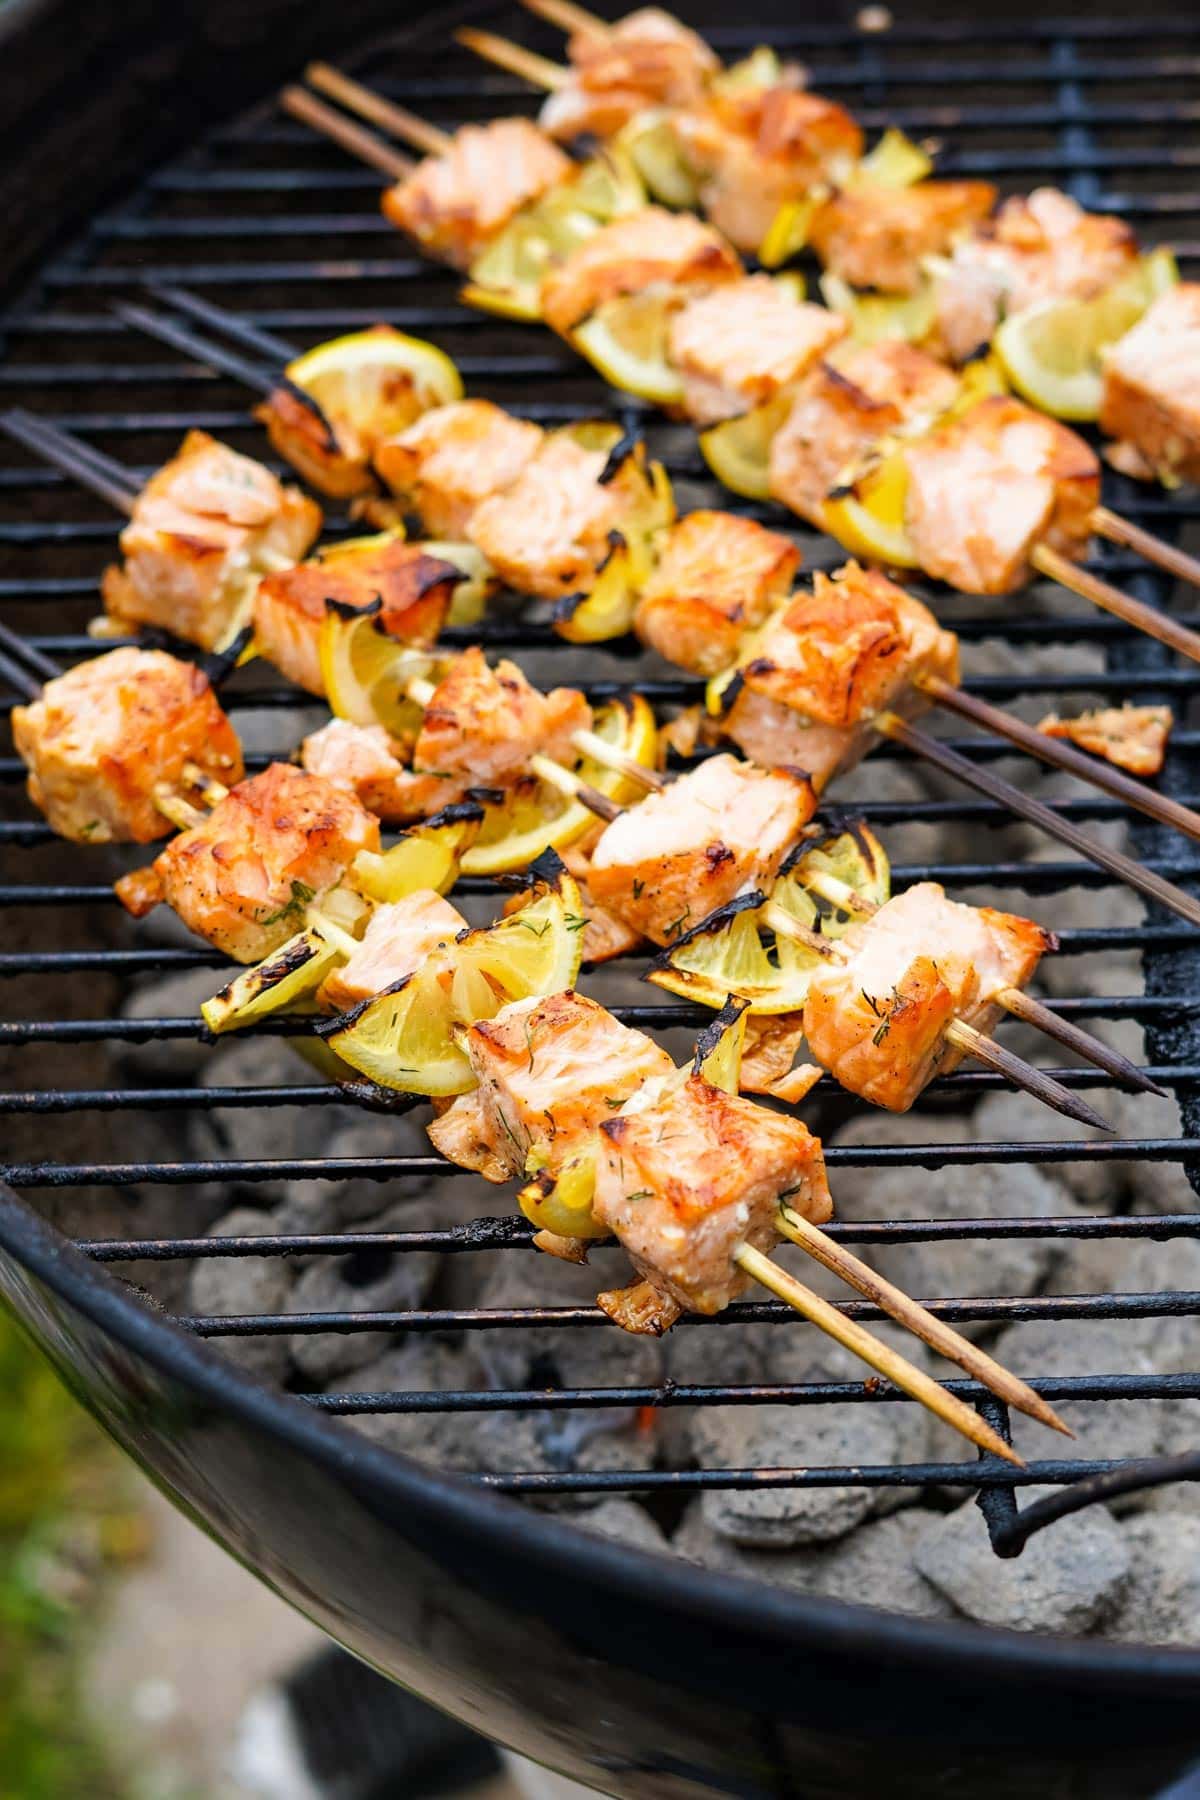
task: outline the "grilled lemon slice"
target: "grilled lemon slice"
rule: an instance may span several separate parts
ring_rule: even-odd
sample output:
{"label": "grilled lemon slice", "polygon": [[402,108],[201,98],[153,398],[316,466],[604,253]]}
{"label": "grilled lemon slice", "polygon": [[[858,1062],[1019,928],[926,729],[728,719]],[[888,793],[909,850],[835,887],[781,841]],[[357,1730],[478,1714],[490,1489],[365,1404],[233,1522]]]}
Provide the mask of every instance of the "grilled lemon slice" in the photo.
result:
{"label": "grilled lemon slice", "polygon": [[906,530],[905,513],[908,488],[908,472],[905,445],[896,445],[855,482],[823,503],[821,524],[854,556],[891,567],[918,568],[920,563]]}
{"label": "grilled lemon slice", "polygon": [[403,430],[428,409],[462,399],[463,387],[457,368],[448,356],[431,344],[382,325],[324,342],[288,365],[285,373],[292,383],[311,395],[333,426],[345,425],[355,436],[373,443]]}
{"label": "grilled lemon slice", "polygon": [[927,153],[896,128],[888,128],[870,152],[859,161],[843,185],[850,187],[872,187],[903,188],[925,179],[933,172],[933,161]]}
{"label": "grilled lemon slice", "polygon": [[329,609],[321,625],[319,639],[320,662],[326,697],[334,716],[364,726],[382,724],[394,737],[419,726],[423,711],[406,697],[407,684],[417,677],[436,678],[437,659],[431,654],[400,643],[378,627],[376,608],[365,608],[349,617],[335,609]]}
{"label": "grilled lemon slice", "polygon": [[1084,423],[1098,418],[1103,386],[1102,352],[1133,327],[1153,301],[1178,280],[1178,269],[1171,251],[1161,248],[1139,259],[1130,271],[1093,300],[1050,300],[1004,319],[994,338],[995,349],[1014,388],[1029,402],[1055,417]]}
{"label": "grilled lemon slice", "polygon": [[483,807],[473,802],[465,802],[453,806],[405,832],[396,843],[383,853],[360,851],[351,866],[350,875],[355,886],[372,901],[383,904],[394,903],[419,890],[431,890],[443,895],[451,890],[459,875],[462,857],[476,838],[485,814]]}
{"label": "grilled lemon slice", "polygon": [[791,396],[783,393],[761,406],[739,417],[714,426],[700,434],[699,445],[706,462],[716,477],[735,494],[763,502],[770,498],[770,445],[775,434],[784,422],[791,404]]}
{"label": "grilled lemon slice", "polygon": [[[780,942],[774,955],[761,943],[759,917],[766,896],[759,892],[742,896],[713,913],[650,964],[645,978],[661,988],[719,1011],[733,995],[748,1002],[748,1012],[755,1015],[796,1011],[803,1007],[812,971],[820,966],[821,957],[799,945]],[[816,908],[811,907],[811,920],[816,921]]]}
{"label": "grilled lemon slice", "polygon": [[683,398],[683,383],[667,354],[672,301],[664,294],[645,293],[621,295],[605,302],[570,334],[571,342],[613,388],[660,405],[678,404]]}
{"label": "grilled lemon slice", "polygon": [[236,978],[200,1006],[205,1023],[214,1034],[240,1029],[274,1012],[290,1007],[318,986],[342,952],[329,936],[312,927],[295,935],[260,964],[242,971]]}
{"label": "grilled lemon slice", "polygon": [[442,1097],[470,1091],[476,1084],[468,1059],[457,1040],[460,1028],[495,1015],[508,1002],[571,987],[578,975],[582,952],[583,910],[577,886],[558,864],[551,884],[506,919],[434,951],[414,974],[323,1029],[321,1035],[341,1059],[379,1085],[398,1091]]}
{"label": "grilled lemon slice", "polygon": [[[492,875],[525,868],[546,848],[562,849],[583,835],[597,820],[589,808],[532,777],[516,786],[503,805],[489,807],[479,837],[462,858],[462,870],[466,875]],[[640,695],[630,695],[613,700],[598,714],[593,728],[597,734],[645,767],[654,768],[657,748],[657,729],[652,709]],[[615,771],[585,758],[577,771],[587,783],[620,803],[640,798],[641,788]]]}

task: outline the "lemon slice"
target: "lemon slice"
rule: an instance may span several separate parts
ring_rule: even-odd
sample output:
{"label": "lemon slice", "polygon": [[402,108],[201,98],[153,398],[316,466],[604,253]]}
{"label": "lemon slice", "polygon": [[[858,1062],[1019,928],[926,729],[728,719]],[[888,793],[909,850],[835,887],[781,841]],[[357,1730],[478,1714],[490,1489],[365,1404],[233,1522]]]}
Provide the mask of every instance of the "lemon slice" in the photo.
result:
{"label": "lemon slice", "polygon": [[382,325],[325,342],[289,364],[285,372],[290,381],[312,396],[335,429],[342,424],[371,448],[385,437],[399,433],[430,408],[462,399],[463,389],[458,370],[450,358],[432,344]]}
{"label": "lemon slice", "polygon": [[[493,1010],[513,1000],[560,992],[573,987],[580,973],[585,920],[579,887],[559,864],[553,884],[515,912],[491,926],[475,930],[459,941],[455,951],[456,973],[481,976],[501,995]],[[472,1017],[490,1016],[473,1008]]]}
{"label": "lemon slice", "polygon": [[517,1196],[518,1204],[525,1217],[540,1230],[546,1230],[567,1238],[602,1238],[611,1235],[611,1228],[597,1223],[592,1212],[598,1145],[594,1135],[554,1175],[547,1170],[536,1176]]}
{"label": "lemon slice", "polygon": [[566,258],[611,218],[645,204],[645,190],[628,156],[609,151],[586,162],[570,181],[520,212],[470,265],[469,279],[460,296],[469,304],[504,317],[534,322],[540,318],[540,291],[543,280],[552,266]]}
{"label": "lemon slice", "polygon": [[[462,857],[462,872],[467,875],[492,875],[527,868],[545,848],[563,849],[595,825],[595,814],[581,803],[532,778],[517,785],[503,805],[489,808],[478,838]],[[657,728],[652,708],[639,694],[612,700],[597,716],[593,727],[597,734],[645,767],[654,767],[657,748]],[[582,780],[622,804],[640,797],[642,791],[632,780],[585,757],[577,767]]]}
{"label": "lemon slice", "polygon": [[[539,204],[539,214],[553,224],[562,214],[583,213],[601,223],[640,210],[647,202],[646,185],[633,157],[625,146],[615,142],[581,164],[572,179],[551,190]],[[577,222],[567,226],[568,234],[578,229]]]}
{"label": "lemon slice", "polygon": [[928,336],[936,321],[936,292],[932,283],[926,283],[913,295],[892,295],[860,293],[835,274],[827,272],[819,277],[822,296],[829,308],[845,317],[850,323],[849,344],[870,345],[884,340],[897,339],[918,344]]}
{"label": "lemon slice", "polygon": [[625,150],[650,196],[667,206],[684,210],[695,209],[699,202],[698,184],[684,154],[669,109],[652,109],[637,115],[622,129],[615,147]]}
{"label": "lemon slice", "polygon": [[772,439],[786,418],[792,402],[791,395],[781,393],[765,404],[738,418],[726,421],[700,434],[699,441],[701,451],[710,469],[725,486],[742,497],[762,501],[770,499],[770,447]]}
{"label": "lemon slice", "polygon": [[905,510],[908,487],[908,473],[905,447],[899,444],[848,488],[823,502],[821,524],[856,557],[891,567],[914,568],[921,566],[905,527]]}
{"label": "lemon slice", "polygon": [[205,1023],[214,1034],[240,1029],[292,1004],[315,989],[341,953],[339,947],[318,929],[310,928],[295,935],[260,964],[242,971],[236,978],[200,1006]]}
{"label": "lemon slice", "polygon": [[647,461],[639,446],[628,456],[611,481],[626,497],[620,541],[614,546],[590,588],[577,595],[564,597],[554,608],[555,629],[571,643],[602,642],[625,634],[632,628],[639,598],[653,568],[660,536],[675,520],[675,505],[671,484],[661,464]]}
{"label": "lemon slice", "polygon": [[645,978],[661,988],[719,1011],[733,995],[748,1002],[748,1013],[755,1015],[789,1012],[803,1008],[812,971],[821,966],[820,956],[802,946],[781,941],[774,960],[760,939],[759,915],[765,896],[758,893],[744,895],[713,913],[650,964]]}
{"label": "lemon slice", "polygon": [[446,894],[458,878],[462,856],[475,840],[484,816],[482,806],[468,802],[453,806],[403,834],[396,844],[383,853],[360,851],[351,866],[350,875],[356,887],[371,900],[381,904],[394,903],[422,889]]}
{"label": "lemon slice", "polygon": [[732,98],[779,84],[783,78],[784,68],[777,53],[767,45],[759,45],[746,56],[714,76],[710,84],[712,92],[720,96]]}
{"label": "lemon slice", "polygon": [[711,1084],[732,1095],[739,1092],[741,1066],[746,1036],[747,1006],[741,999],[728,999],[716,1017],[697,1040],[693,1069]]}
{"label": "lemon slice", "polygon": [[342,1060],[379,1085],[398,1091],[441,1097],[469,1091],[477,1084],[469,1060],[457,1040],[462,1027],[495,1015],[508,1002],[570,987],[578,974],[582,950],[583,911],[577,886],[558,864],[552,884],[506,920],[436,950],[411,977],[367,1001],[321,1031],[322,1038]]}
{"label": "lemon slice", "polygon": [[849,187],[870,187],[903,188],[925,179],[933,172],[933,163],[930,156],[898,129],[888,128],[870,152],[859,161],[844,184]]}
{"label": "lemon slice", "polygon": [[778,209],[758,250],[758,260],[765,268],[774,269],[784,264],[806,247],[813,218],[825,195],[815,191],[802,198],[785,202]]}
{"label": "lemon slice", "polygon": [[1056,417],[1081,423],[1098,419],[1103,385],[1102,352],[1133,327],[1154,299],[1179,279],[1173,253],[1164,249],[1140,258],[1132,270],[1092,300],[1051,300],[1005,318],[995,334],[994,347],[1014,388],[1029,402]]}
{"label": "lemon slice", "polygon": [[662,406],[681,402],[684,391],[681,377],[668,359],[668,336],[672,305],[669,297],[659,293],[626,294],[607,301],[570,335],[570,340],[612,387]]}
{"label": "lemon slice", "polygon": [[378,626],[378,606],[371,606],[349,616],[331,608],[320,626],[319,643],[320,663],[326,698],[335,716],[363,726],[382,724],[395,737],[419,724],[423,712],[405,697],[405,687],[413,678],[429,676],[436,668],[436,658],[395,641]]}
{"label": "lemon slice", "polygon": [[[778,878],[770,898],[807,926],[813,923],[813,898],[807,885],[812,877],[827,876],[849,888],[872,907],[882,906],[891,897],[890,864],[885,849],[862,819],[851,822],[845,831],[822,840],[806,849]],[[822,935],[840,938],[856,921],[858,915],[833,905],[821,915]]]}

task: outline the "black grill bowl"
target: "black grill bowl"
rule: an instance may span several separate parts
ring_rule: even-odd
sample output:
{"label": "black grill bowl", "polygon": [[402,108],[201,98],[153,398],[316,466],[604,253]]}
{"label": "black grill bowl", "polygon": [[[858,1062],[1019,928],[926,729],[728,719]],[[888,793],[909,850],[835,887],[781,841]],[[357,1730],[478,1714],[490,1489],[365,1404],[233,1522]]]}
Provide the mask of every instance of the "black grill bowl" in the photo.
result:
{"label": "black grill bowl", "polygon": [[[452,1478],[382,1450],[317,1408],[249,1381],[222,1355],[106,1272],[103,1246],[75,1247],[9,1188],[0,1188],[0,1293],[77,1396],[169,1496],[231,1553],[355,1654],[490,1737],[607,1793],[656,1800],[701,1793],[764,1796],[1128,1800],[1161,1794],[1200,1758],[1200,1653],[1040,1639],[892,1616],[800,1595],[617,1546],[515,1502],[497,1487]],[[87,219],[98,219],[94,244],[133,246],[156,237],[136,203],[115,217],[99,209],[233,106],[264,98],[259,130],[294,135],[268,102],[305,53],[339,54],[358,34],[388,28],[392,55],[404,48],[394,9],[358,0],[327,18],[287,0],[188,8],[79,8],[52,0],[13,0],[0,25],[0,83],[6,130],[0,196],[10,227],[6,298],[29,325],[21,283]],[[1197,142],[1195,105],[1160,101],[1153,86],[1195,64],[1181,19],[1047,22],[1032,6],[1007,7],[1000,22],[930,5],[900,18],[910,51],[928,29],[928,53],[982,131],[956,166],[1067,181],[1084,200],[1103,191],[1092,169],[1176,170],[1169,192],[1137,212],[1197,216],[1178,183]],[[1200,1075],[1192,999],[1200,983],[1190,934],[1156,916],[1144,935],[1150,1000],[1131,1010],[1147,1022],[1152,1064],[1180,1088],[1186,1139],[1116,1147],[1126,1155],[1194,1161],[1200,1146],[1194,1090]],[[181,1196],[173,1226],[187,1231],[186,1183],[220,1173],[197,1164],[140,1164],[136,1122],[117,1134],[122,1163],[57,1165],[14,1159],[44,1153],[57,1113],[132,1110],[131,1096],[36,1093],[5,1108],[24,1117],[4,1164],[17,1186],[58,1190],[56,1217],[70,1224],[70,1189],[156,1180]],[[877,43],[836,22],[809,23],[763,13],[762,36],[789,31],[801,54],[838,59],[845,98],[877,124],[890,101]],[[1097,619],[1081,627],[1113,649],[1112,690],[1191,696],[1197,680]],[[33,1088],[49,1057],[108,1035],[109,1020],[30,1027],[8,1026],[21,1088]],[[57,979],[154,964],[153,955],[122,965],[75,927]],[[978,1483],[997,1542],[1013,1519],[1020,1488],[981,1472]],[[1147,830],[1135,842],[1176,880],[1197,875],[1191,851]],[[953,129],[946,94],[908,55],[929,129]],[[492,372],[547,383],[555,353],[531,336],[515,362]],[[40,945],[55,945],[61,906],[93,897],[90,888],[44,888]],[[1200,1224],[1191,1217],[1112,1223],[1113,1234],[1195,1236]],[[48,271],[54,291],[89,287],[87,248],[60,257]],[[393,311],[389,274],[375,267],[367,293],[341,288],[342,305]],[[1160,28],[1164,44],[1123,96],[1123,58]],[[427,67],[462,10],[412,28]],[[363,191],[339,177],[303,200],[316,217]],[[475,97],[450,79],[430,101],[468,117]],[[56,522],[63,495],[32,483],[32,517]],[[403,271],[409,254],[393,240],[370,240],[365,253]],[[38,880],[97,880],[61,857]],[[1039,892],[1075,878],[1068,864],[1038,867]],[[1019,51],[1026,33],[1039,93],[1026,99]],[[106,531],[86,522],[54,539],[95,543]],[[1178,1377],[1155,1394],[1200,1394],[1200,1377]],[[42,973],[19,955],[0,958],[0,974]],[[752,40],[748,27],[723,21],[722,47]],[[102,275],[85,297],[96,314],[113,283]],[[15,825],[4,844],[41,843],[38,829]],[[42,646],[77,655],[87,646],[63,633]],[[1196,783],[1183,755],[1172,762],[1179,792]],[[960,1097],[996,1084],[990,1076],[961,1077]],[[1116,1297],[1096,1296],[1092,1316],[1120,1316]],[[1106,85],[1090,112],[1080,72]],[[38,634],[46,617],[22,605],[19,624]],[[177,950],[160,957],[163,967],[207,959]],[[1105,1399],[1119,1378],[1097,1377],[1090,1398]],[[187,224],[166,236],[186,261]],[[197,390],[188,384],[170,402],[186,410]],[[53,339],[35,382],[52,379]],[[271,306],[269,261],[255,278]],[[60,590],[77,596],[89,586],[72,574]],[[1195,1309],[1191,1294],[1155,1310]],[[66,71],[63,44],[83,48]]]}

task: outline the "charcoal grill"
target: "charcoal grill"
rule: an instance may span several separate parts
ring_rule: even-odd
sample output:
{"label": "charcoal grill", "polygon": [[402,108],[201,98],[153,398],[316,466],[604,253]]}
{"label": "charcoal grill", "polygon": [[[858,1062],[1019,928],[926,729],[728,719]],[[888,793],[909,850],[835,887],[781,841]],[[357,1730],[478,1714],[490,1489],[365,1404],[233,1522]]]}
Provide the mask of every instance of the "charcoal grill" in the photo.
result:
{"label": "charcoal grill", "polygon": [[[334,1087],[112,1086],[103,1045],[197,1037],[195,1019],[118,1017],[121,983],[136,974],[217,965],[207,949],[149,947],[121,924],[99,857],[69,854],[17,802],[20,769],[10,754],[0,764],[6,797],[3,974],[9,981],[6,1188],[0,1195],[0,1289],[74,1391],[197,1522],[354,1652],[496,1739],[603,1790],[624,1795],[1155,1795],[1199,1756],[1196,1653],[1026,1639],[808,1599],[604,1542],[516,1501],[575,1491],[678,1495],[718,1485],[974,1485],[995,1550],[1009,1556],[1057,1514],[1121,1487],[1200,1474],[1200,1457],[1167,1465],[1042,1461],[1023,1475],[986,1465],[488,1474],[457,1480],[378,1449],[341,1420],[368,1412],[788,1403],[798,1407],[892,1403],[896,1396],[856,1383],[289,1396],[255,1385],[219,1353],[222,1340],[287,1331],[425,1332],[599,1325],[592,1308],[554,1305],[552,1273],[540,1308],[227,1318],[167,1315],[136,1291],[154,1269],[206,1258],[332,1256],[356,1249],[531,1255],[525,1225],[504,1219],[427,1232],[216,1238],[189,1234],[189,1189],[347,1176],[432,1179],[445,1167],[435,1158],[289,1156],[288,1119],[339,1100]],[[131,198],[101,194],[102,158],[64,164],[63,90],[50,44],[70,11],[45,4],[12,8],[5,66],[24,68],[29,167],[39,170],[39,213],[24,205],[25,250],[84,205],[101,207],[81,236],[64,233],[27,290],[9,294],[0,398],[33,406],[146,471],[193,425],[261,450],[240,391],[136,339],[105,308],[149,277],[176,279],[305,344],[381,317],[433,336],[457,355],[468,385],[545,422],[612,407],[611,396],[546,337],[480,319],[455,303],[451,279],[420,262],[378,216],[377,179],[278,114],[270,99],[149,174]],[[1014,187],[1049,179],[1200,260],[1200,112],[1188,87],[1200,69],[1192,18],[1023,20],[907,18],[888,34],[767,19],[708,33],[725,54],[767,37],[808,61],[816,86],[846,100],[866,123],[941,137],[943,172],[993,174]],[[834,1227],[844,1242],[1200,1237],[1200,1215],[988,1220],[921,1220],[918,1173],[926,1167],[1106,1159],[1179,1164],[1200,1184],[1200,961],[1194,932],[1153,911],[1140,926],[1065,931],[1066,953],[1140,949],[1146,994],[1056,1001],[1070,1017],[1134,1018],[1145,1026],[1150,1072],[1179,1096],[1182,1136],[1089,1142],[1021,1143],[938,1143],[938,1117],[999,1083],[966,1070],[938,1084],[927,1143],[832,1149],[832,1164],[913,1169],[913,1218]],[[283,44],[244,35],[229,84],[218,53],[239,9],[209,8],[208,29],[138,19],[140,58],[128,62],[128,16],[91,24],[113,74],[103,119],[121,120],[119,173],[140,122],[155,149],[231,96],[268,95],[292,70],[301,10],[284,0],[261,12]],[[55,658],[78,658],[113,522],[60,478],[12,454],[0,472],[3,615]],[[1079,691],[1172,702],[1181,716],[1162,784],[1194,806],[1199,735],[1187,718],[1200,673],[1096,613],[1042,614],[1017,602],[1004,631],[1019,646],[1087,641],[1104,647],[1104,673],[1037,677],[1046,700]],[[311,34],[370,81],[442,124],[532,105],[527,92],[448,48],[448,26],[468,14],[552,52],[527,19],[476,6],[381,40],[358,59]],[[202,1161],[144,1154],[152,1115],[272,1108],[280,1149],[272,1159]],[[1200,1293],[934,1300],[950,1321],[1200,1315]],[[1047,895],[1106,879],[1082,863],[981,861],[898,868],[897,876]],[[1051,1401],[1200,1398],[1200,1373],[1159,1377],[1088,1375],[1039,1382]],[[915,805],[870,803],[869,763],[848,785],[873,818],[972,821],[984,846],[1000,812],[964,794]],[[485,626],[486,642],[520,647],[562,678],[580,678],[579,654],[517,615]],[[1113,482],[1119,510],[1169,536],[1195,525],[1200,504]],[[1200,880],[1200,859],[1184,839],[1131,818],[1134,851],[1178,883]],[[701,464],[682,434],[645,422],[690,502],[705,495]],[[145,1233],[123,1190],[166,1190],[171,1232]],[[693,1009],[644,1001],[617,1010],[649,1028],[702,1022]],[[1100,565],[1147,599],[1166,602],[1164,583],[1115,552]],[[167,105],[203,38],[211,98]],[[233,694],[234,708],[297,703],[255,674]],[[637,671],[600,655],[582,672],[599,695]],[[1061,810],[1089,822],[1123,818],[1117,804],[1077,793]],[[967,684],[1001,701],[1028,689],[1028,677],[992,676]],[[995,612],[962,606],[964,641],[995,633]],[[980,763],[1008,753],[996,739],[951,739]],[[381,6],[345,11],[341,29],[382,25]],[[951,1382],[1004,1428],[1003,1410],[968,1382]],[[689,699],[695,684],[655,677],[656,699]],[[809,567],[836,560],[828,541],[804,540]],[[1054,1486],[1052,1500],[1021,1506],[1027,1482]],[[1096,1086],[1094,1070],[1055,1071],[1071,1086]],[[740,1319],[778,1319],[775,1303],[751,1303]],[[83,1204],[104,1234],[77,1231]],[[82,1084],[63,1085],[64,1051]]]}

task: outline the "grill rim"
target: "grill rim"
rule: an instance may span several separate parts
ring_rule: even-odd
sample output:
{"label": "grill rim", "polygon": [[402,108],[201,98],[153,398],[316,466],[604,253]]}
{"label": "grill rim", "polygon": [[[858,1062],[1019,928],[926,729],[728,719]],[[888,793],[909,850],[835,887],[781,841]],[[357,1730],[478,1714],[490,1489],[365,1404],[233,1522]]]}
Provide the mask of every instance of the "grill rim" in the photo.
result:
{"label": "grill rim", "polygon": [[1200,1675],[1200,1650],[1028,1634],[961,1621],[937,1621],[798,1592],[688,1562],[669,1551],[651,1551],[599,1537],[568,1523],[568,1515],[536,1510],[394,1450],[384,1449],[302,1401],[254,1380],[174,1322],[152,1312],[106,1269],[87,1258],[5,1185],[0,1184],[0,1250],[111,1338],[196,1395],[313,1458],[329,1473],[354,1482],[366,1476],[405,1512],[454,1513],[477,1535],[481,1549],[519,1558],[533,1577],[584,1576],[619,1589],[624,1597],[696,1616],[699,1621],[776,1640],[782,1647],[878,1658],[882,1653],[932,1673],[943,1673],[947,1659],[965,1659],[988,1680],[1023,1682],[1035,1677],[1102,1684],[1124,1698],[1194,1698]]}

